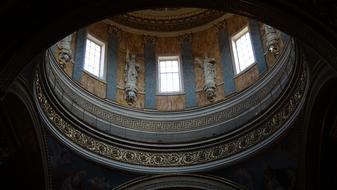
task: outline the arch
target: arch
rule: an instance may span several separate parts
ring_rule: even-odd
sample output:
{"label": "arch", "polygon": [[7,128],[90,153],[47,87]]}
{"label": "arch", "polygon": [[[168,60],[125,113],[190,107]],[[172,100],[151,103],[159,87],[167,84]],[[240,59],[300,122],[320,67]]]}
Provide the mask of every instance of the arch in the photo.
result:
{"label": "arch", "polygon": [[307,175],[306,180],[306,186],[310,189],[328,188],[332,186],[336,186],[336,176],[335,172],[331,172],[335,168],[333,168],[336,157],[331,153],[336,150],[337,144],[337,138],[331,134],[336,128],[336,124],[337,112],[336,108],[337,104],[337,77],[331,78],[321,85],[319,92],[316,97],[311,109],[312,110],[309,117],[308,133],[306,143],[306,171]]}
{"label": "arch", "polygon": [[[0,120],[3,120],[0,127],[5,136],[8,136],[7,141],[13,145],[9,146],[9,153],[7,158],[5,158],[0,166],[0,176],[5,186],[13,188],[23,188],[21,187],[36,189],[43,189],[48,187],[48,174],[46,164],[47,159],[45,155],[43,137],[40,128],[39,120],[34,109],[34,104],[31,99],[29,93],[21,83],[16,80],[4,98],[0,103]],[[12,183],[17,180],[21,183]]]}
{"label": "arch", "polygon": [[[172,0],[168,2],[150,0],[145,2],[132,2],[131,0],[117,1],[111,1],[105,0],[97,2],[83,1],[75,1],[71,2],[64,0],[59,0],[55,6],[50,6],[50,2],[37,5],[24,3],[20,0],[5,2],[1,8],[2,19],[15,18],[19,12],[23,15],[20,19],[20,23],[8,23],[11,22],[16,22],[14,19],[4,22],[7,28],[3,29],[5,39],[3,39],[0,54],[0,97],[7,101],[4,95],[9,85],[23,68],[35,55],[71,32],[85,25],[100,19],[105,15],[126,11],[126,6],[129,11],[138,8],[146,8],[154,6],[180,6],[184,5],[214,8],[222,8],[232,10],[237,10],[238,13],[258,19],[274,26],[305,42],[312,47],[331,65],[336,69],[337,62],[336,49],[337,36],[332,29],[335,27],[333,23],[328,24],[330,16],[334,20],[333,12],[325,11],[326,15],[318,15],[321,7],[315,6],[317,1],[310,2],[287,0],[272,0],[265,2],[250,0],[245,1],[215,0],[210,3],[209,1],[199,2],[191,0]],[[95,14],[80,14],[92,7]],[[101,11],[97,11],[101,8],[108,5],[112,5],[109,10]],[[317,13],[309,9],[318,9]],[[80,6],[78,2],[84,2]],[[49,21],[45,23],[45,18]],[[324,99],[324,95],[319,97]],[[324,7],[328,8],[329,4]]]}
{"label": "arch", "polygon": [[118,187],[116,187],[116,190],[126,190],[124,189],[132,190],[139,189],[143,190],[148,189],[153,189],[172,190],[170,189],[183,190],[187,189],[196,190],[209,190],[213,189],[234,190],[241,190],[246,189],[238,184],[236,184],[228,180],[223,178],[203,175],[191,174],[172,174],[170,175],[159,175],[144,177],[126,182]]}

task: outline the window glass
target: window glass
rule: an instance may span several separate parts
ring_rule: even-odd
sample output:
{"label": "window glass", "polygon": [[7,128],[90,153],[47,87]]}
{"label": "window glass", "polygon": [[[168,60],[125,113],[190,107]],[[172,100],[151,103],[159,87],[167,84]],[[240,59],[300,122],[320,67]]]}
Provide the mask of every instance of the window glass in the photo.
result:
{"label": "window glass", "polygon": [[85,58],[84,69],[95,76],[101,78],[103,77],[103,49],[104,45],[102,42],[98,42],[98,40],[94,39],[92,38],[94,37],[89,37],[91,38],[87,38],[86,43]]}
{"label": "window glass", "polygon": [[247,26],[245,29],[244,29],[232,38],[232,42],[233,50],[235,65],[236,72],[237,74],[241,72],[247,68],[254,63],[255,63],[255,59],[252,46],[250,34]]}
{"label": "window glass", "polygon": [[159,92],[162,93],[168,93],[181,92],[180,71],[179,61],[178,57],[174,56],[170,57],[159,57],[158,75],[159,77]]}

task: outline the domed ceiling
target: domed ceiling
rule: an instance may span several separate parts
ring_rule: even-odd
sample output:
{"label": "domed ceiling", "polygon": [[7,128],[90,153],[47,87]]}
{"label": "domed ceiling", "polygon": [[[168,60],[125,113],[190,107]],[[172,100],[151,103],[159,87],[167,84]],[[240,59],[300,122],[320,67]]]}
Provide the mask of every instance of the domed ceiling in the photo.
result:
{"label": "domed ceiling", "polygon": [[[135,171],[159,172],[199,171],[211,167],[217,167],[243,158],[263,147],[277,138],[293,123],[301,108],[305,97],[307,76],[296,49],[295,41],[285,34],[263,23],[244,17],[213,10],[194,8],[161,8],[137,11],[115,16],[82,29],[68,36],[50,48],[46,55],[46,64],[42,65],[36,77],[36,97],[44,120],[50,131],[71,148],[84,156],[101,163],[120,168]],[[174,84],[170,80],[177,80],[178,91],[166,91],[167,86]],[[241,53],[246,55],[238,57],[239,38],[243,44]],[[249,62],[245,67],[237,61],[241,58]],[[173,34],[166,37],[163,33]],[[170,74],[171,78],[162,79]]]}

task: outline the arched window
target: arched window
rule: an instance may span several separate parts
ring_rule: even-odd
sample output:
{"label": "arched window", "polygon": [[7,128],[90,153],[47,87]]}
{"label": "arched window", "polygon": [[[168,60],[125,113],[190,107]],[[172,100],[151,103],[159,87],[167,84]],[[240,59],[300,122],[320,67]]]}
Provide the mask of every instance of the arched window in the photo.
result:
{"label": "arched window", "polygon": [[85,53],[85,57],[84,70],[97,77],[101,79],[103,78],[104,74],[104,60],[105,44],[92,36],[88,34],[87,36]]}
{"label": "arched window", "polygon": [[234,58],[235,68],[236,74],[240,73],[250,66],[255,63],[255,59],[252,45],[251,40],[251,38],[248,26],[242,30],[231,38],[232,43],[232,47]]}

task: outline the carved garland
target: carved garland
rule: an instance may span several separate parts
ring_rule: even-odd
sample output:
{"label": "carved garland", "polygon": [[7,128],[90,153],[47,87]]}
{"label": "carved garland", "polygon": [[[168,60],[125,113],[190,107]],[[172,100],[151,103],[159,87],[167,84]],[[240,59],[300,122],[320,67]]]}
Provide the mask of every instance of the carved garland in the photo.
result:
{"label": "carved garland", "polygon": [[120,162],[151,167],[178,167],[195,165],[223,159],[257,144],[266,139],[283,125],[296,109],[300,102],[305,90],[306,82],[306,72],[303,72],[298,83],[294,94],[289,99],[287,103],[271,118],[259,127],[239,137],[234,138],[225,143],[199,150],[180,152],[149,152],[130,149],[120,147],[97,140],[77,129],[59,115],[49,103],[41,88],[38,74],[36,74],[35,82],[38,101],[50,122],[55,127],[67,138],[74,143],[86,150],[104,157]]}

